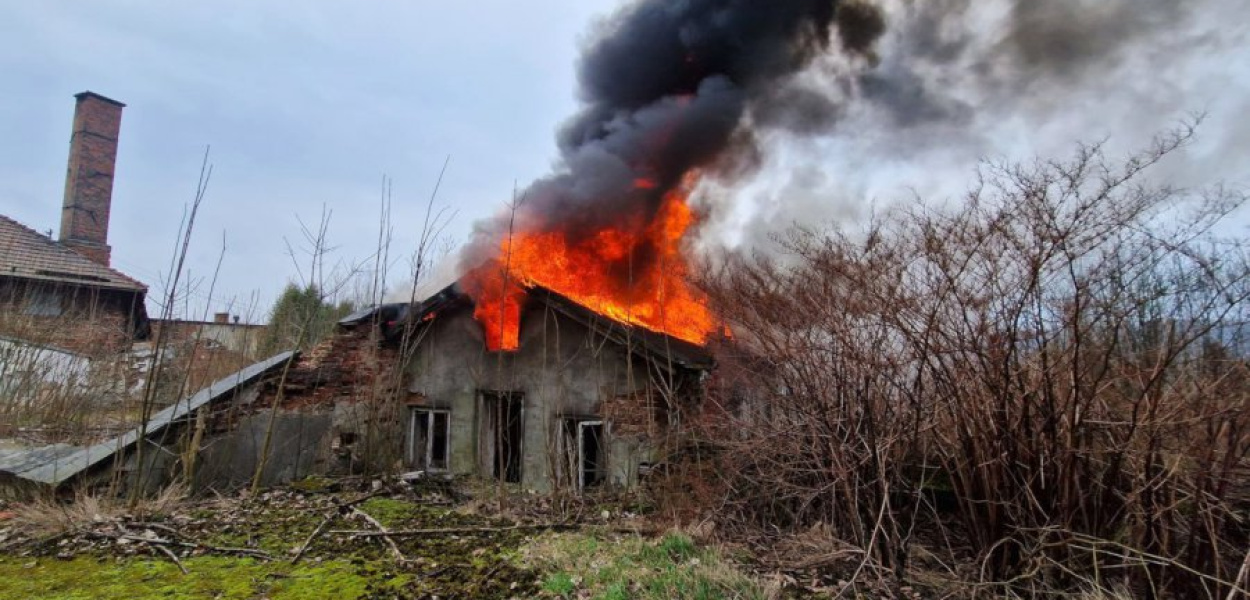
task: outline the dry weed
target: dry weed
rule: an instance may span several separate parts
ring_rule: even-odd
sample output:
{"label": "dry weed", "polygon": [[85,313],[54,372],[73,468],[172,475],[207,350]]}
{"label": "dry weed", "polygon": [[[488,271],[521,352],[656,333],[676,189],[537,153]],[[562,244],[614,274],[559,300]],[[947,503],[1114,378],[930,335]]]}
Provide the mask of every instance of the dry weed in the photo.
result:
{"label": "dry weed", "polygon": [[170,515],[183,505],[188,495],[187,486],[180,484],[172,484],[162,489],[157,496],[141,500],[137,506],[132,507],[122,500],[94,494],[78,493],[71,500],[67,501],[53,497],[46,497],[15,506],[13,522],[22,531],[30,536],[41,537],[67,533],[83,529],[90,524],[120,520],[125,518],[148,519]]}

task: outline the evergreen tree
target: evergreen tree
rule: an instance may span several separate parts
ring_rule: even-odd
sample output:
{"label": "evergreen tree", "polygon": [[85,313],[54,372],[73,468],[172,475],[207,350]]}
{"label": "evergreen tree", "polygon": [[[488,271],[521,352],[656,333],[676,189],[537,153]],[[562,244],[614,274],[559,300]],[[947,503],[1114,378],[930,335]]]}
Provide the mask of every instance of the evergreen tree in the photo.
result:
{"label": "evergreen tree", "polygon": [[353,303],[343,301],[336,305],[326,301],[320,289],[314,285],[301,287],[289,282],[270,312],[269,324],[262,345],[263,354],[268,355],[292,349],[302,350],[312,347],[332,333],[336,322],[354,310]]}

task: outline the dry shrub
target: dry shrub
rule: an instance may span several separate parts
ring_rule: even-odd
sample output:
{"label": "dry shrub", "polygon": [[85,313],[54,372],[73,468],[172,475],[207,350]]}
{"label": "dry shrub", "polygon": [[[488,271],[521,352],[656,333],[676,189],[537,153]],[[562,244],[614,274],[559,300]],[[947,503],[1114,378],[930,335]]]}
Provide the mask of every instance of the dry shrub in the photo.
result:
{"label": "dry shrub", "polygon": [[15,507],[13,522],[23,531],[29,535],[41,537],[88,529],[97,524],[130,518],[145,519],[169,515],[182,506],[188,496],[187,486],[180,484],[172,484],[162,489],[156,496],[142,499],[137,505],[133,506],[118,498],[78,492],[69,501],[55,497],[44,497]]}
{"label": "dry shrub", "polygon": [[113,515],[105,507],[106,503],[100,497],[83,495],[76,498],[70,503],[63,503],[53,499],[41,499],[27,504],[17,505],[13,522],[22,530],[32,535],[43,536],[59,534],[76,530],[87,524],[107,519]]}
{"label": "dry shrub", "polygon": [[96,430],[113,425],[126,395],[132,365],[126,353],[107,343],[94,344],[91,351],[72,345],[57,345],[67,335],[63,329],[73,329],[81,339],[92,341],[105,338],[116,329],[108,322],[72,321],[67,325],[51,325],[42,320],[21,315],[5,314],[0,308],[0,435],[13,435],[19,427],[44,434],[40,441],[82,442],[90,439]]}
{"label": "dry shrub", "polygon": [[169,340],[160,353],[160,369],[153,366],[153,352],[143,352],[118,318],[101,306],[89,304],[50,318],[22,314],[22,297],[6,299],[0,291],[0,436],[19,436],[36,443],[65,443],[84,445],[103,440],[135,426],[139,421],[146,380],[153,378],[153,402],[158,407],[169,405],[208,384],[251,363],[251,358],[219,348],[212,348],[192,330],[182,331],[182,337]]}
{"label": "dry shrub", "polygon": [[1122,162],[1109,161],[1098,146],[1084,146],[1068,161],[986,165],[965,202],[949,211],[917,207],[884,215],[862,237],[800,229],[784,239],[788,262],[761,258],[729,260],[705,282],[718,310],[734,323],[736,340],[718,351],[723,370],[713,386],[711,407],[695,432],[713,446],[728,494],[715,500],[720,517],[753,532],[799,532],[821,521],[866,556],[857,574],[906,579],[914,544],[923,543],[951,565],[950,574],[986,594],[1042,595],[1051,591],[1122,585],[1141,596],[1221,597],[1233,590],[1246,544],[1250,442],[1250,341],[1245,337],[1250,293],[1250,264],[1243,241],[1218,238],[1213,232],[1245,198],[1223,187],[1193,193],[1149,181],[1149,169],[1192,138],[1187,126]]}

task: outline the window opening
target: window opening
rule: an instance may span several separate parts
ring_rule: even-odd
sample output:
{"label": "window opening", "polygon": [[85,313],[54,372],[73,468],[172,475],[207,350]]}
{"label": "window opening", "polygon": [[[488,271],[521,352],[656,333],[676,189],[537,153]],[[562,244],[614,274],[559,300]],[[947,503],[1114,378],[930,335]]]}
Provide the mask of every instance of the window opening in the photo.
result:
{"label": "window opening", "polygon": [[449,468],[450,413],[445,410],[414,409],[411,414],[409,442],[409,463],[429,471],[443,471]]}
{"label": "window opening", "polygon": [[483,391],[482,396],[484,408],[484,415],[482,443],[482,456],[487,462],[486,467],[494,478],[513,483],[521,483],[522,475],[523,408],[523,394],[518,392]]}
{"label": "window opening", "polygon": [[573,482],[579,491],[600,485],[606,480],[607,470],[604,431],[604,422],[600,420],[565,418],[562,427],[562,445],[564,453],[566,472],[571,478],[564,480]]}
{"label": "window opening", "polygon": [[31,289],[27,297],[27,301],[24,314],[31,316],[35,316],[56,317],[62,315],[61,295],[54,290],[36,287],[38,288]]}

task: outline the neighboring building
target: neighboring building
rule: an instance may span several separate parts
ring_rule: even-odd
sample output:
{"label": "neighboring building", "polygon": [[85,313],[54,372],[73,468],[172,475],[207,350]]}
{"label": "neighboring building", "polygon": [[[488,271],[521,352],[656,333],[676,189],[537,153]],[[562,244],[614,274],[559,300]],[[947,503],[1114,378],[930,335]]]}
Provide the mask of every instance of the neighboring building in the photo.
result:
{"label": "neighboring building", "polygon": [[233,317],[228,313],[216,313],[212,321],[153,319],[151,323],[153,340],[161,336],[163,330],[166,341],[174,345],[184,345],[191,342],[197,342],[209,348],[226,350],[247,358],[256,359],[265,358],[257,356],[266,325],[242,323],[237,315]]}
{"label": "neighboring building", "polygon": [[[162,347],[161,358],[167,378],[161,382],[157,403],[166,404],[195,391],[214,381],[267,357],[259,356],[259,348],[266,326],[238,322],[238,317],[232,322],[229,313],[217,313],[212,321],[175,320],[153,319],[151,336],[148,342],[134,345],[133,354],[138,358],[152,358],[156,343]],[[168,379],[169,374],[174,376],[173,380]]]}
{"label": "neighboring building", "polygon": [[107,240],[118,135],[123,104],[91,92],[82,92],[77,97],[59,239],[55,240],[0,214],[0,335],[90,355],[125,350],[133,340],[146,338],[150,329],[145,307],[146,286],[111,267],[111,249]]}

